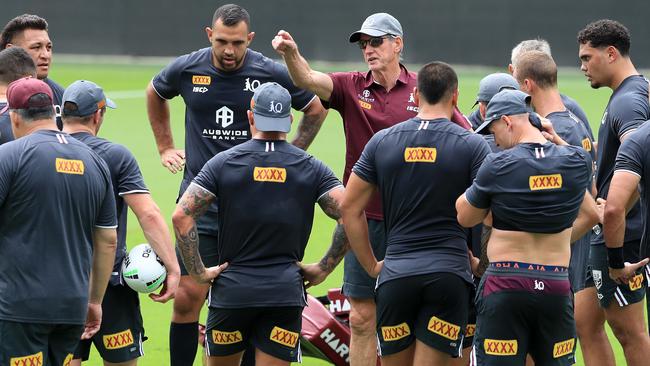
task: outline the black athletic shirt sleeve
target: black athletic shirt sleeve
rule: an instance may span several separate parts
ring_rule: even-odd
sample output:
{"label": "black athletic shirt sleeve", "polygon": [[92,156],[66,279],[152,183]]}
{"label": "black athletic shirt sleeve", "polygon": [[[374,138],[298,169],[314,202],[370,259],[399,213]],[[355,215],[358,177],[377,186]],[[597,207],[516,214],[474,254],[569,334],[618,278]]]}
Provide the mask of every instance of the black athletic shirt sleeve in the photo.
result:
{"label": "black athletic shirt sleeve", "polygon": [[14,153],[15,149],[2,148],[4,145],[0,147],[0,156],[2,156],[2,159],[0,159],[0,208],[4,205],[5,200],[8,196],[11,185],[12,179],[15,173],[18,162],[18,157]]}
{"label": "black athletic shirt sleeve", "polygon": [[376,152],[381,141],[386,134],[386,130],[382,130],[374,135],[373,136],[366,145],[359,159],[352,170],[355,174],[365,181],[376,186],[378,184],[377,169],[375,159]]}
{"label": "black athletic shirt sleeve", "polygon": [[642,144],[647,138],[641,134],[636,132],[624,141],[619,149],[616,159],[615,171],[629,171],[643,178],[644,149]]}
{"label": "black athletic shirt sleeve", "polygon": [[612,119],[610,126],[611,130],[620,140],[623,135],[629,131],[638,127],[647,120],[647,106],[648,104],[647,97],[643,98],[637,93],[631,95],[627,98],[620,98],[609,106],[608,113],[616,117]]}
{"label": "black athletic shirt sleeve", "polygon": [[165,99],[172,99],[180,94],[180,80],[184,65],[186,66],[188,55],[184,55],[177,58],[169,64],[152,79],[152,84],[155,90],[159,95],[161,97]]}
{"label": "black athletic shirt sleeve", "polygon": [[204,166],[199,173],[193,180],[193,182],[211,193],[215,196],[218,196],[219,192],[219,182],[220,170],[224,163],[227,154],[224,152],[218,154],[209,160]]}
{"label": "black athletic shirt sleeve", "polygon": [[485,157],[476,174],[472,185],[465,191],[466,198],[471,205],[477,208],[486,209],[490,207],[491,203],[490,195],[493,182],[495,181],[496,176],[495,172],[496,168],[494,161],[497,154],[490,154]]}
{"label": "black athletic shirt sleeve", "polygon": [[96,227],[105,228],[117,228],[116,204],[111,181],[109,170],[104,160],[99,159],[100,167],[102,171],[102,175],[105,179],[107,183],[106,186],[106,190],[104,194],[104,199],[102,203],[98,214],[96,218],[95,225]]}
{"label": "black athletic shirt sleeve", "polygon": [[316,166],[316,170],[318,173],[319,180],[317,186],[317,195],[316,200],[320,199],[324,195],[333,189],[337,187],[342,185],[341,181],[336,177],[332,170],[319,160],[312,158]]}
{"label": "black athletic shirt sleeve", "polygon": [[114,144],[110,147],[112,151],[108,155],[113,157],[120,168],[117,181],[117,187],[114,187],[119,195],[123,195],[137,193],[147,193],[149,192],[145,184],[141,171],[133,154],[123,146],[118,144]]}

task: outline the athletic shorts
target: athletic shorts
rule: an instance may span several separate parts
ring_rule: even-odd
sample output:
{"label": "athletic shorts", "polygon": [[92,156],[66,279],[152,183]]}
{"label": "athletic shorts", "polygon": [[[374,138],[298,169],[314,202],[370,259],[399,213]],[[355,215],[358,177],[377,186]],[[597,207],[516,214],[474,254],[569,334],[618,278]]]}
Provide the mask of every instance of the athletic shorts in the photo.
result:
{"label": "athletic shorts", "polygon": [[[376,279],[369,276],[357,259],[353,251],[349,250],[345,257],[342,293],[347,297],[359,299],[372,299],[375,295]],[[386,238],[384,222],[376,220],[368,219],[368,223],[369,237],[373,252],[378,261],[383,260],[386,252]]]}
{"label": "athletic shorts", "polygon": [[459,357],[462,351],[463,337],[468,317],[468,306],[470,294],[470,284],[455,274],[441,272],[394,279],[384,283],[377,288],[376,300],[377,306],[377,334],[381,355],[385,356],[401,352],[410,346],[416,339],[435,349],[449,354],[454,357]]}
{"label": "athletic shorts", "polygon": [[294,362],[300,362],[301,358],[300,343],[300,334],[302,322],[302,307],[275,307],[231,309],[221,308],[209,308],[206,333],[206,351],[208,356],[227,356],[244,351],[249,344],[272,356],[285,361]]}
{"label": "athletic shorts", "polygon": [[636,276],[627,284],[618,284],[609,277],[609,266],[607,256],[607,250],[605,245],[593,245],[591,249],[589,262],[592,269],[592,278],[597,291],[598,300],[602,308],[608,308],[613,300],[618,306],[622,307],[642,301],[645,295],[645,287],[644,268],[638,270]]}
{"label": "athletic shorts", "polygon": [[576,293],[587,287],[587,281],[589,269],[588,268],[589,257],[591,242],[591,230],[586,235],[571,244],[571,255],[569,267],[569,278],[573,292]]}
{"label": "athletic shorts", "polygon": [[102,304],[102,321],[101,328],[93,338],[80,341],[74,355],[74,359],[88,360],[92,343],[94,344],[103,360],[113,363],[118,363],[130,361],[144,355],[143,341],[147,339],[144,335],[143,321],[141,316],[138,293],[132,290],[126,285],[108,285]]}
{"label": "athletic shorts", "polygon": [[536,366],[571,365],[575,363],[576,332],[573,314],[573,296],[568,278],[568,268],[512,262],[491,263],[483,277],[477,292],[477,325],[473,348],[472,365],[517,366],[525,365],[527,353],[532,356]]}
{"label": "athletic shorts", "polygon": [[473,344],[474,336],[476,328],[476,314],[477,316],[475,300],[476,296],[476,287],[478,282],[480,282],[480,277],[475,280],[475,285],[470,286],[470,292],[468,304],[468,316],[467,323],[464,334],[463,344],[462,348],[465,349],[471,347]]}
{"label": "athletic shorts", "polygon": [[[217,236],[213,236],[209,235],[199,234],[199,252],[202,260],[206,268],[219,265],[218,239]],[[180,250],[176,244],[176,255],[179,263],[182,276],[189,275],[181,257]]]}
{"label": "athletic shorts", "polygon": [[84,328],[84,325],[62,325],[31,323],[24,323],[0,320],[0,365],[68,365],[73,358],[73,354]]}

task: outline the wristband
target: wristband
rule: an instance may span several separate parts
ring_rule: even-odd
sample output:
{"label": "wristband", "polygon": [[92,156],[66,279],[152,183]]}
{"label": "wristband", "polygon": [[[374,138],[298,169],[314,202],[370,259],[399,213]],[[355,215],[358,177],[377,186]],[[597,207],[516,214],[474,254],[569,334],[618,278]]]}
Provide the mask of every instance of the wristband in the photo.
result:
{"label": "wristband", "polygon": [[607,250],[609,267],[615,269],[621,269],[625,267],[623,256],[624,250],[623,252],[623,247],[613,248],[608,247]]}

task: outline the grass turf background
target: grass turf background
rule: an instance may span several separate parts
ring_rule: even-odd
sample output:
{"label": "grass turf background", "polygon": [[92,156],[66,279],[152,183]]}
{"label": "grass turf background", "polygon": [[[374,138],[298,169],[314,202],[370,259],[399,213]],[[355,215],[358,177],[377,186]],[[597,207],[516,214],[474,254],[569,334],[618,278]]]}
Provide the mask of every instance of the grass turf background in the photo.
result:
{"label": "grass turf background", "polygon": [[[50,77],[65,87],[75,80],[82,79],[92,80],[103,87],[107,96],[118,104],[118,109],[108,111],[99,135],[112,141],[123,144],[131,150],[137,158],[147,184],[154,198],[171,228],[170,220],[182,174],[173,175],[161,166],[155,143],[147,117],[145,103],[144,90],[151,79],[165,64],[164,62],[128,62],[97,59],[78,62],[73,58],[68,57],[55,63]],[[153,303],[147,296],[141,296],[142,311],[149,340],[145,342],[145,356],[139,360],[139,365],[168,365],[168,336],[172,307],[171,302],[164,304]],[[576,99],[586,112],[595,134],[611,91],[606,88],[592,90],[576,66],[576,70],[560,70],[559,85],[562,92]],[[332,109],[308,152],[327,163],[340,178],[343,172],[345,143],[340,115]],[[328,248],[334,223],[316,208],[314,225],[303,262],[316,262]],[[459,107],[464,113],[469,114],[481,78],[491,72],[504,71],[495,69],[458,67],[460,96]],[[183,147],[184,131],[184,106],[182,98],[175,98],[170,102],[171,110],[172,128],[177,148]],[[314,295],[324,295],[329,288],[340,287],[342,279],[342,265],[322,284],[309,290]],[[146,241],[135,217],[130,211],[127,241],[129,247]],[[324,71],[365,70],[365,64],[313,64],[315,69]],[[623,351],[610,333],[617,364],[624,364]],[[86,365],[102,365],[101,359],[94,350]],[[328,364],[319,360],[305,358],[302,363],[307,366]],[[577,365],[584,365],[578,348]],[[201,365],[200,357],[196,357],[195,365]],[[298,121],[300,113],[294,111],[294,116]],[[205,321],[205,308],[201,320]]]}

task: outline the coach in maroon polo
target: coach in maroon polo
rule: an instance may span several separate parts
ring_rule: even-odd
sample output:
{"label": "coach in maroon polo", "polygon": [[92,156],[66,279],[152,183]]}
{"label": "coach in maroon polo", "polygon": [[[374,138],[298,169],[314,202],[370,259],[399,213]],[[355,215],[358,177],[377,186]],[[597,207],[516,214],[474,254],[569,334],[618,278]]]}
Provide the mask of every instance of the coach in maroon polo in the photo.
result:
{"label": "coach in maroon polo", "polygon": [[[358,44],[369,72],[338,72],[328,74],[312,70],[305,59],[300,54],[296,43],[288,32],[280,30],[272,42],[274,48],[283,57],[293,81],[298,87],[312,91],[323,101],[342,115],[346,140],[346,161],[343,182],[347,183],[353,166],[359,158],[366,144],[373,135],[379,131],[415,116],[418,110],[413,94],[417,76],[400,63],[400,56],[404,47],[402,27],[397,19],[386,13],[377,13],[369,16],[363,23],[360,30],[351,34],[348,41]],[[345,258],[343,292],[350,299],[351,307],[350,320],[352,332],[350,362],[352,366],[376,366],[375,310],[374,295],[375,279],[368,276],[351,251]],[[383,214],[379,195],[375,192],[365,211],[368,222],[370,243],[378,260],[383,259],[386,248]],[[323,277],[334,269],[348,249],[332,247],[320,263],[305,267],[305,270],[323,273]],[[321,126],[300,125],[304,136],[314,137]],[[457,112],[458,123],[468,128],[469,123]],[[342,228],[339,224],[333,235],[343,235]]]}

